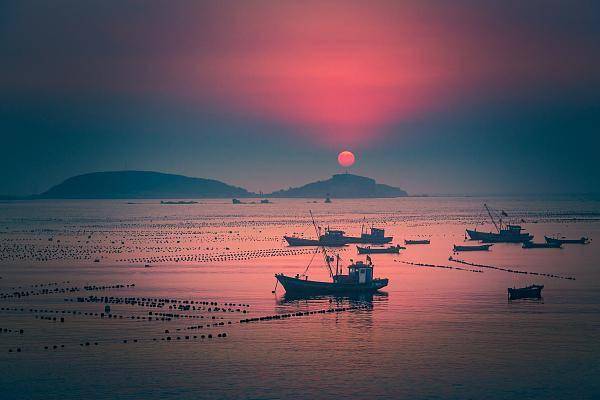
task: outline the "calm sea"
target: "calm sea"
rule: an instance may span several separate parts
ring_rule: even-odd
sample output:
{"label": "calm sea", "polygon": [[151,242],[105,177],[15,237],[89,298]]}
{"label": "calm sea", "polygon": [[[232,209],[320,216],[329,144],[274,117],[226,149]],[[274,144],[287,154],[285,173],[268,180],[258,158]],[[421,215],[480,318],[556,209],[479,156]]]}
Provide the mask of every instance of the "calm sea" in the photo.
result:
{"label": "calm sea", "polygon": [[[581,198],[505,198],[412,198],[381,200],[336,200],[331,204],[301,200],[274,199],[272,204],[233,204],[225,200],[201,200],[196,204],[166,205],[154,200],[1,202],[0,206],[0,398],[4,399],[172,399],[319,399],[323,398],[392,399],[406,398],[455,399],[591,399],[600,397],[600,200]],[[288,248],[282,235],[315,236],[309,209],[321,227],[339,228],[358,236],[362,227],[382,227],[400,244],[406,239],[429,238],[432,244],[409,246],[398,255],[374,255],[375,275],[391,279],[382,294],[352,298],[287,298],[279,285],[274,295],[275,273],[302,274],[306,269],[310,279],[328,279],[322,256],[309,248]],[[589,245],[566,245],[561,249],[524,249],[514,244],[495,244],[490,251],[452,254],[452,245],[464,243],[465,228],[493,229],[482,203],[507,212],[507,220],[520,223],[541,242],[545,236],[592,237]],[[543,301],[507,301],[507,287],[544,284]],[[354,245],[338,250],[344,266],[359,258]],[[247,323],[240,320],[275,315],[292,316]],[[475,264],[500,268],[476,267],[448,260],[450,256]]]}

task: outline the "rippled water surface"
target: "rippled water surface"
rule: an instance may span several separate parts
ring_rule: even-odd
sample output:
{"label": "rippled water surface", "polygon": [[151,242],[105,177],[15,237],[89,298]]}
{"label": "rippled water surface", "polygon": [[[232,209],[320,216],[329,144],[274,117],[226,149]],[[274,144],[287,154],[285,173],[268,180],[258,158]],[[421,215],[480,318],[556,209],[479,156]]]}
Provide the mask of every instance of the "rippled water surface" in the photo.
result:
{"label": "rippled water surface", "polygon": [[[297,398],[459,398],[600,398],[600,246],[600,202],[593,199],[565,198],[547,199],[407,198],[388,200],[337,200],[330,204],[276,198],[273,204],[233,204],[223,200],[206,200],[190,205],[162,205],[157,201],[86,201],[14,202],[0,203],[0,388],[3,398],[128,398],[132,399],[177,398]],[[320,225],[344,229],[348,234],[359,235],[362,225],[384,227],[397,244],[408,238],[430,238],[432,244],[409,246],[398,255],[373,255],[376,276],[390,278],[390,285],[380,294],[350,298],[288,298],[280,286],[273,295],[277,271],[292,275],[308,270],[309,279],[328,279],[322,258],[310,248],[289,248],[281,238],[286,234],[314,236],[309,208]],[[525,249],[513,244],[495,244],[489,252],[452,254],[452,245],[464,242],[464,228],[492,229],[483,208],[484,201],[504,210],[542,242],[544,235],[593,238],[589,245],[565,245],[563,249]],[[544,284],[543,300],[507,302],[507,288],[533,283]],[[355,245],[339,250],[344,266],[357,257]],[[240,320],[275,315],[292,316],[247,323]],[[466,265],[449,260],[450,256],[470,263],[502,268],[496,269]],[[104,310],[109,297],[110,313]]]}

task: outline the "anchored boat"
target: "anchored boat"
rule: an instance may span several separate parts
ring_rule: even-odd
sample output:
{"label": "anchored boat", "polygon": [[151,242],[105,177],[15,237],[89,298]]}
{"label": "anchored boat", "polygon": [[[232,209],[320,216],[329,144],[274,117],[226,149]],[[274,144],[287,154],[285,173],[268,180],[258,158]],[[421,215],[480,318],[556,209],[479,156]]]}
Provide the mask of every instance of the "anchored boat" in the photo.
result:
{"label": "anchored boat", "polygon": [[358,255],[359,254],[398,254],[400,250],[400,249],[404,249],[406,248],[399,245],[395,245],[397,246],[381,247],[377,248],[377,247],[373,248],[369,246],[367,247],[363,247],[357,246]]}
{"label": "anchored boat", "polygon": [[287,236],[283,236],[290,246],[317,246],[338,247],[345,246],[348,242],[349,237],[345,236],[344,231],[338,230],[333,230],[326,227],[324,234],[319,234],[321,229],[318,229],[318,239],[309,239]]}
{"label": "anchored boat", "polygon": [[[504,225],[501,216],[498,223],[486,203],[484,206],[497,231],[498,232],[480,232],[476,230],[471,230],[467,229],[466,232],[470,239],[475,240],[479,240],[485,242],[498,243],[502,242],[507,243],[521,243],[533,240],[533,235],[523,231],[523,228],[519,225],[512,225],[510,224]],[[504,216],[509,216],[502,210],[501,215]]]}
{"label": "anchored boat", "polygon": [[481,245],[454,245],[454,250],[455,252],[468,251],[488,251],[492,244],[483,244]]}
{"label": "anchored boat", "polygon": [[276,279],[285,288],[286,293],[297,294],[321,294],[352,293],[370,293],[375,292],[388,285],[389,280],[386,278],[373,278],[373,265],[369,258],[366,262],[358,261],[354,262],[348,266],[348,275],[341,274],[341,271],[331,272],[332,281],[330,282],[308,280],[307,275],[304,280],[298,275],[295,277],[290,277],[280,273],[275,275]]}
{"label": "anchored boat", "polygon": [[421,239],[417,240],[406,240],[404,241],[406,245],[424,244],[430,244],[430,240],[428,239]]}
{"label": "anchored boat", "polygon": [[[352,262],[348,267],[348,274],[343,274],[340,265],[340,258],[339,253],[335,258],[336,262],[335,267],[335,274],[331,264],[334,258],[329,256],[324,246],[320,247],[331,278],[331,282],[309,280],[307,274],[299,275],[293,277],[280,273],[275,275],[278,284],[280,282],[288,294],[332,294],[363,293],[373,293],[388,285],[388,278],[374,278],[373,273],[374,266],[370,257],[367,255],[365,262],[361,261]],[[313,225],[318,233],[318,229],[313,217]]]}
{"label": "anchored boat", "polygon": [[525,298],[532,298],[541,299],[541,292],[545,285],[531,285],[523,288],[508,288],[508,299],[513,300]]}
{"label": "anchored boat", "polygon": [[582,237],[578,239],[553,238],[545,236],[546,243],[572,244],[587,244],[591,241],[586,237]]}
{"label": "anchored boat", "polygon": [[523,243],[522,247],[526,249],[535,248],[562,248],[562,244],[558,242],[535,243],[530,241],[529,241]]}
{"label": "anchored boat", "polygon": [[290,236],[283,236],[290,246],[318,246],[337,247],[344,246],[351,243],[354,244],[383,244],[390,243],[394,238],[390,236],[385,236],[385,230],[383,229],[372,227],[369,232],[364,231],[364,225],[361,229],[361,237],[346,236],[344,231],[325,228],[324,234],[321,234],[321,227],[316,228],[318,239],[308,239]]}

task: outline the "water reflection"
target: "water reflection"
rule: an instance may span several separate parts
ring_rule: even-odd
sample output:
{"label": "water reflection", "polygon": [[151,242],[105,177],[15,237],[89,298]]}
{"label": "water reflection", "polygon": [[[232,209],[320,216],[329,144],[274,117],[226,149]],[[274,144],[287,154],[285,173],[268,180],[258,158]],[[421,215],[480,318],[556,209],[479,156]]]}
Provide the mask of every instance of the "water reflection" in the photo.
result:
{"label": "water reflection", "polygon": [[375,293],[362,293],[340,294],[317,295],[305,294],[295,294],[285,293],[284,295],[277,299],[277,304],[282,305],[298,303],[321,303],[328,302],[334,304],[370,305],[374,302],[380,301],[385,299],[389,296],[387,292],[377,292]]}

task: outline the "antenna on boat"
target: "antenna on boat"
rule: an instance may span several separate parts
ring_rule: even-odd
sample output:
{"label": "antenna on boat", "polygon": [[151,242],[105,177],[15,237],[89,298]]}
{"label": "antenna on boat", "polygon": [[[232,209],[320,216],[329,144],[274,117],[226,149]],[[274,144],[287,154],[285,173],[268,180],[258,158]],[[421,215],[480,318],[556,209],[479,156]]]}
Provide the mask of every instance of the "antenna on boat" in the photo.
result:
{"label": "antenna on boat", "polygon": [[485,202],[484,205],[484,206],[494,225],[498,232],[500,232],[502,223],[500,218],[500,227],[499,227],[494,218],[489,208]]}
{"label": "antenna on boat", "polygon": [[[327,266],[330,274],[330,277],[333,279],[334,276],[333,273],[329,257],[324,246],[320,246]],[[318,241],[320,237],[318,228],[311,210],[309,210],[310,215],[317,234],[317,239]]]}

